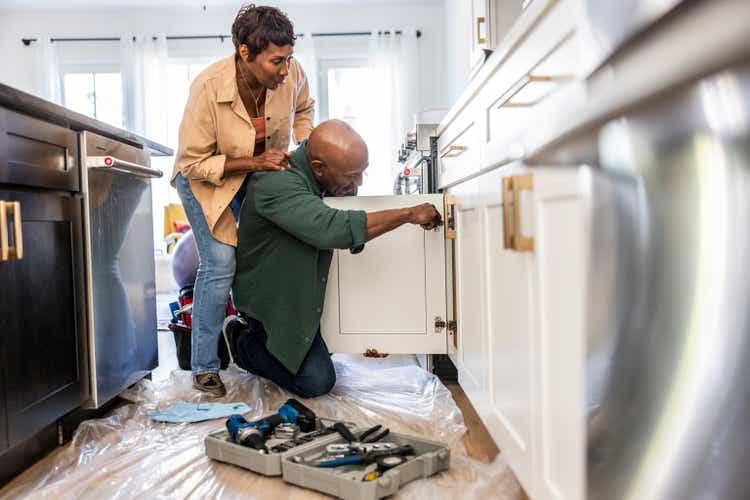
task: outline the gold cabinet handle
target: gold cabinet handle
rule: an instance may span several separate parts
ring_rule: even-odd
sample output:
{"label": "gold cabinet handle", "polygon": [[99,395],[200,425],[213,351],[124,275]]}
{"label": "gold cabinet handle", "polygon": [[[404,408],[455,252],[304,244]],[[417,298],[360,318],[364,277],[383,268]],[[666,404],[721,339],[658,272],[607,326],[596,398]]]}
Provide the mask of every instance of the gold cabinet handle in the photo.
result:
{"label": "gold cabinet handle", "polygon": [[456,145],[453,145],[448,147],[448,149],[441,156],[441,158],[452,158],[457,157],[464,153],[469,147]]}
{"label": "gold cabinet handle", "polygon": [[[12,202],[0,201],[0,261],[7,261],[13,259],[21,260],[23,257],[22,226],[21,217],[21,207],[20,202]],[[14,241],[14,246],[9,246],[9,235],[7,221],[9,215],[13,215]]]}
{"label": "gold cabinet handle", "polygon": [[476,26],[477,44],[481,45],[486,44],[486,38],[481,37],[481,28],[482,24],[485,24],[487,18],[483,17],[477,17],[476,22]]}
{"label": "gold cabinet handle", "polygon": [[525,236],[521,233],[520,218],[521,213],[520,206],[520,194],[522,190],[533,190],[533,178],[532,174],[513,176],[512,188],[513,192],[513,229],[512,245],[514,250],[521,252],[534,252],[534,237]]}
{"label": "gold cabinet handle", "polygon": [[454,195],[444,195],[444,236],[446,240],[455,240],[456,236],[455,217],[455,205],[456,201]]}
{"label": "gold cabinet handle", "polygon": [[511,210],[513,193],[512,189],[513,183],[511,176],[502,178],[502,194],[503,216],[503,247],[508,250],[512,249],[513,235],[513,229],[512,214]]}

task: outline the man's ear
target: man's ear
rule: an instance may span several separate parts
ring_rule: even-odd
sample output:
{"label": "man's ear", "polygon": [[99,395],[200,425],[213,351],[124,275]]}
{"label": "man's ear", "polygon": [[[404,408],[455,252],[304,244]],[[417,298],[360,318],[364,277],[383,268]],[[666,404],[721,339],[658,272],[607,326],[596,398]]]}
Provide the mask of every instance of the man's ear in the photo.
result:
{"label": "man's ear", "polygon": [[326,167],[325,163],[319,160],[313,160],[310,162],[313,173],[317,177],[319,177],[323,175],[323,171]]}

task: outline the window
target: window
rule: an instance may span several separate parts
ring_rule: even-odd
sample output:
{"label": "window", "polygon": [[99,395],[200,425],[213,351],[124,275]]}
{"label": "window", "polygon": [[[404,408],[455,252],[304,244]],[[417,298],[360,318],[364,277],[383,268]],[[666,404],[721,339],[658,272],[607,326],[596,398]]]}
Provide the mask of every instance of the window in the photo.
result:
{"label": "window", "polygon": [[175,149],[178,145],[178,136],[179,126],[183,116],[184,110],[189,94],[190,85],[193,79],[204,69],[210,64],[207,62],[183,62],[175,61],[169,63],[167,67],[167,87],[169,90],[168,94],[167,113],[167,141],[169,146]]}
{"label": "window", "polygon": [[63,102],[65,106],[81,113],[118,127],[123,128],[123,112],[122,81],[120,72],[69,72],[63,74]]}
{"label": "window", "polygon": [[[189,94],[189,88],[192,81],[204,68],[208,66],[209,62],[196,62],[173,59],[166,66],[166,80],[165,84],[168,89],[166,115],[167,124],[166,135],[166,144],[177,151],[179,127]],[[166,250],[164,239],[164,207],[172,203],[180,204],[180,200],[176,190],[170,186],[170,179],[175,157],[152,157],[151,165],[168,173],[163,178],[152,180],[152,202],[154,209],[154,241],[157,254],[163,254]]]}
{"label": "window", "polygon": [[366,59],[353,59],[323,60],[319,61],[319,99],[318,110],[321,122],[328,119],[339,119],[346,122],[359,133],[368,145],[369,153],[369,165],[366,172],[367,176],[359,190],[359,195],[378,195],[391,194],[393,183],[391,176],[390,153],[394,152],[388,146],[389,132],[386,128],[378,126],[379,122],[376,118],[378,107],[389,107],[390,103],[382,101],[382,93],[376,92],[374,86],[373,72]]}

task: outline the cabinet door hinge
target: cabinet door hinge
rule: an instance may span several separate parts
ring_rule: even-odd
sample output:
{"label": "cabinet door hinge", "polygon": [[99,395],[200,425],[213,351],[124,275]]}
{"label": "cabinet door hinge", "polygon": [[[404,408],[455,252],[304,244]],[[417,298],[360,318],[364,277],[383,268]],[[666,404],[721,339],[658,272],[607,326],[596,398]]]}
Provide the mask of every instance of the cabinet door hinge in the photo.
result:
{"label": "cabinet door hinge", "polygon": [[457,322],[454,320],[445,321],[439,316],[435,316],[434,323],[435,333],[442,333],[446,327],[449,333],[455,333],[457,329]]}
{"label": "cabinet door hinge", "polygon": [[446,328],[447,324],[440,316],[436,316],[434,319],[434,332],[437,333],[442,333],[445,328]]}

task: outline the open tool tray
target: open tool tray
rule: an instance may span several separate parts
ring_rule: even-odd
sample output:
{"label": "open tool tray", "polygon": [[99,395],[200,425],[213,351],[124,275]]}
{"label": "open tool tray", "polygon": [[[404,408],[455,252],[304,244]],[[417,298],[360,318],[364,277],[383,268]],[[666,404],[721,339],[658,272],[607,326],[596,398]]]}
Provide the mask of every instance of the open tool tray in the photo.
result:
{"label": "open tool tray", "polygon": [[[271,452],[267,453],[234,443],[225,429],[208,434],[205,439],[205,450],[208,457],[222,462],[229,463],[268,476],[278,476],[282,475],[281,457],[285,454],[280,452]],[[326,444],[336,442],[340,435],[334,432],[317,438],[312,442],[292,448],[289,452],[293,453],[307,445],[321,443],[325,449]],[[332,422],[325,419],[317,419],[317,427],[316,432],[326,428],[325,422]],[[272,439],[266,443],[269,449],[285,440]],[[355,429],[354,424],[345,423],[351,429]],[[303,433],[297,437],[308,435]]]}
{"label": "open tool tray", "polygon": [[400,433],[390,433],[382,440],[400,446],[408,444],[414,448],[415,455],[402,464],[383,472],[381,476],[371,481],[362,481],[365,474],[374,470],[375,465],[348,465],[332,468],[322,468],[304,462],[313,460],[323,452],[329,444],[347,443],[338,433],[325,440],[318,440],[290,450],[282,455],[282,465],[283,479],[290,483],[349,500],[374,500],[394,494],[404,485],[414,480],[427,477],[449,468],[450,462],[450,450],[446,444]]}

